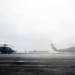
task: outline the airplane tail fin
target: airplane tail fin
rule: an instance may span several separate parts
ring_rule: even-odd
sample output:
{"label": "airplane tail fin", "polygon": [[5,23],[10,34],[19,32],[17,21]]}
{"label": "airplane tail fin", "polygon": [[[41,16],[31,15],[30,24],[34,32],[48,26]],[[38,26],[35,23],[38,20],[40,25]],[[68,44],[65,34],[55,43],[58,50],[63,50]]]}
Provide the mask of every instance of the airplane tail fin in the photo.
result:
{"label": "airplane tail fin", "polygon": [[52,42],[51,44],[50,44],[52,48],[54,51],[59,51],[57,49],[53,44]]}

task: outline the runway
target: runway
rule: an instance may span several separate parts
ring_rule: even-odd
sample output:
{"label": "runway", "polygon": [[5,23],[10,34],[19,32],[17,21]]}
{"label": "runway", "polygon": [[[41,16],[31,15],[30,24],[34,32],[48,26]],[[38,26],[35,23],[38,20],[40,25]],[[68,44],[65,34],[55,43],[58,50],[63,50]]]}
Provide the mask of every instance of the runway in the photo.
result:
{"label": "runway", "polygon": [[0,75],[75,75],[75,54],[65,54],[67,53],[63,54],[64,53],[60,54],[0,54]]}

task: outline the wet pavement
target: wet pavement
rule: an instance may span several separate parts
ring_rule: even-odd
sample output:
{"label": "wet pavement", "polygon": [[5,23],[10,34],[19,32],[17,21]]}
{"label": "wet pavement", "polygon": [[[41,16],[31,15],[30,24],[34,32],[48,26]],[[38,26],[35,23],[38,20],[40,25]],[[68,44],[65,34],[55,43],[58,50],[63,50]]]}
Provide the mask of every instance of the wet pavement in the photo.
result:
{"label": "wet pavement", "polygon": [[5,54],[7,55],[3,54],[1,55],[0,53],[0,75],[75,75],[75,57],[74,53],[73,55],[71,54],[72,55],[68,54]]}

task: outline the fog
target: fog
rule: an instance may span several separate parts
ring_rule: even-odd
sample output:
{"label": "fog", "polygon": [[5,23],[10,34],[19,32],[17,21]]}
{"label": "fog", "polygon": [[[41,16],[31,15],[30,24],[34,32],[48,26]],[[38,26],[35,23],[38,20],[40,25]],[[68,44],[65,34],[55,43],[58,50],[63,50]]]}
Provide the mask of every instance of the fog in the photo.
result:
{"label": "fog", "polygon": [[25,48],[27,51],[36,50],[49,50],[50,52],[54,52],[50,46],[51,40],[54,43],[57,48],[64,48],[72,46],[75,46],[75,1],[73,0],[36,0],[38,1],[32,0],[0,0],[0,43],[7,43],[7,44],[15,46],[15,49],[17,49],[19,53],[20,52],[24,52]]}

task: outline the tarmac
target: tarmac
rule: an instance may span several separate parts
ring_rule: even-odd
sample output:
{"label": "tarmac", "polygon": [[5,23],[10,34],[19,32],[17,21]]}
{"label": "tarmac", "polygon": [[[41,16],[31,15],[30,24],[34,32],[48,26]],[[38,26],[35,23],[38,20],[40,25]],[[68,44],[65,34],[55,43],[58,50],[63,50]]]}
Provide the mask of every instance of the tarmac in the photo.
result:
{"label": "tarmac", "polygon": [[25,54],[19,53],[21,54],[0,54],[0,75],[75,75],[75,54],[69,54],[65,53],[57,54],[58,53],[50,54],[51,53],[47,54]]}

